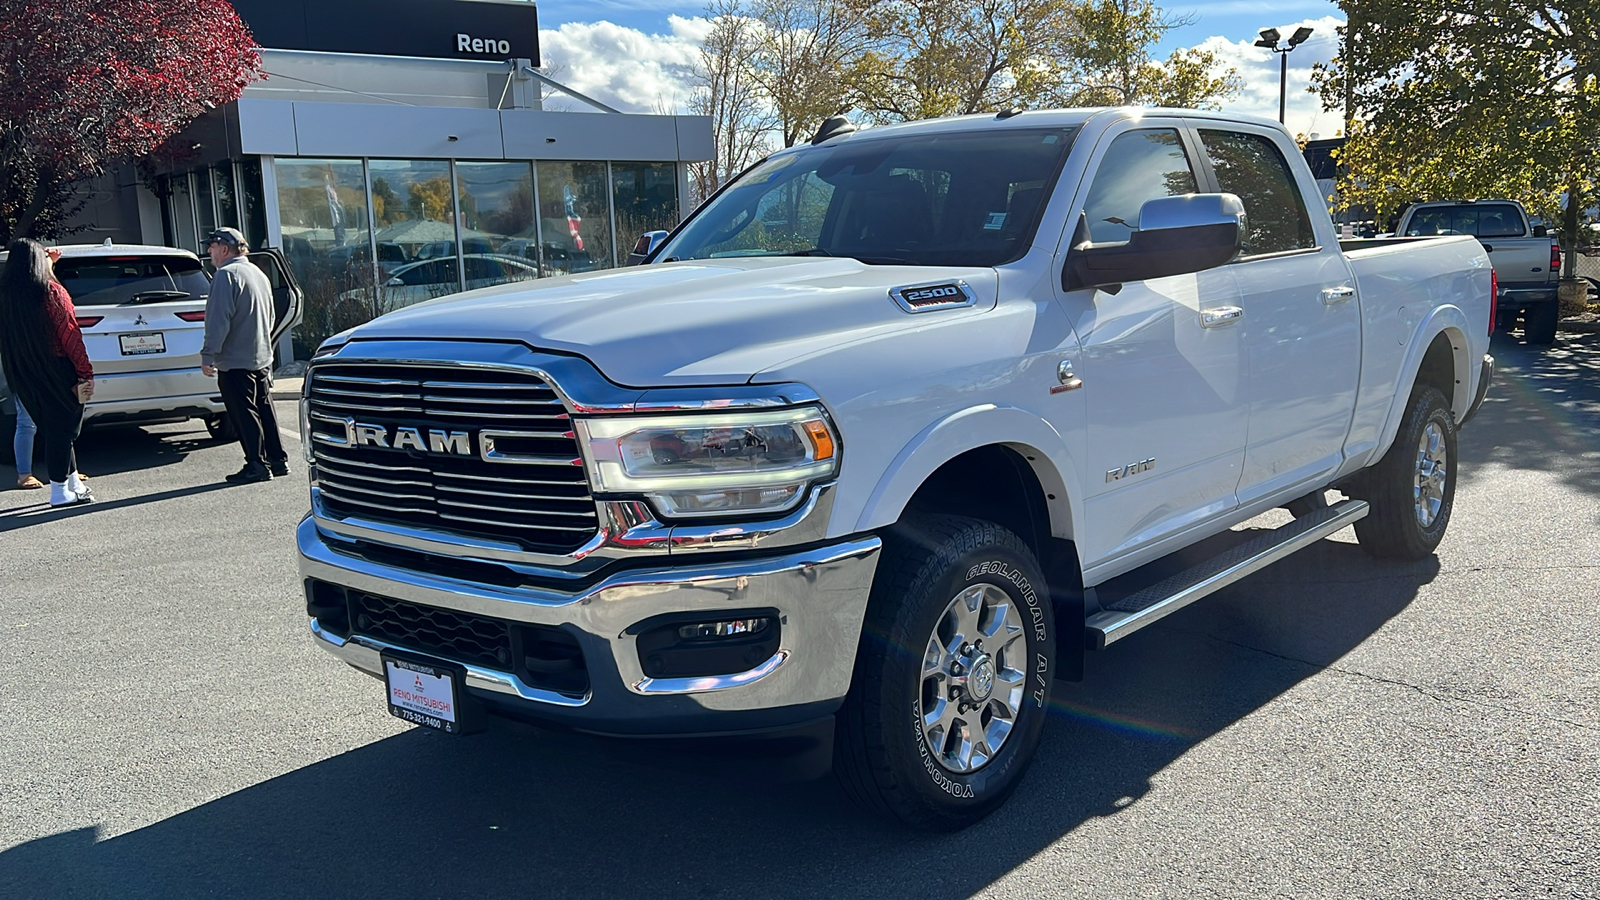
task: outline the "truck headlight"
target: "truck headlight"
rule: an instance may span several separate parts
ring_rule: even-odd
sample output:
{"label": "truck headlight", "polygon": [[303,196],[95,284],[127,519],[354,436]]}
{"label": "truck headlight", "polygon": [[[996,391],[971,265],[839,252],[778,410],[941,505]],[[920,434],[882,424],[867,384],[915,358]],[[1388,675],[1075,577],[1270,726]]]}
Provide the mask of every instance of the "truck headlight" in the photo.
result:
{"label": "truck headlight", "polygon": [[596,492],[644,494],[665,516],[704,516],[782,512],[800,503],[808,483],[834,475],[838,470],[839,441],[821,408],[805,407],[791,410],[587,419],[575,421],[577,434],[586,450]]}

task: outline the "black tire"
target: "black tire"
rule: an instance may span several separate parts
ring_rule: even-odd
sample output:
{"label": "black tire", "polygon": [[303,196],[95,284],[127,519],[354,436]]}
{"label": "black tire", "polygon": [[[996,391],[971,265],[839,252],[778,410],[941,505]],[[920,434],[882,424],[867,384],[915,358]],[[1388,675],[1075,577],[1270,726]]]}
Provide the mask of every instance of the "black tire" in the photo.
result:
{"label": "black tire", "polygon": [[[1371,506],[1369,515],[1355,523],[1356,536],[1362,548],[1375,557],[1403,560],[1423,559],[1433,553],[1441,542],[1450,519],[1456,478],[1457,438],[1455,422],[1443,394],[1435,387],[1423,384],[1414,391],[1392,446],[1378,464],[1367,470],[1352,489],[1354,496],[1367,500]],[[1439,472],[1438,462],[1443,461],[1443,472]]]}
{"label": "black tire", "polygon": [[1553,300],[1530,308],[1524,313],[1524,335],[1526,343],[1534,345],[1549,345],[1555,341],[1559,316],[1559,310],[1557,302]]}
{"label": "black tire", "polygon": [[220,442],[233,442],[238,440],[237,432],[230,417],[225,415],[212,416],[205,419],[207,429],[213,439]]}
{"label": "black tire", "polygon": [[[1020,538],[1002,527],[976,519],[943,515],[911,517],[888,533],[872,590],[850,694],[837,718],[833,768],[846,793],[867,810],[916,829],[948,832],[969,826],[998,808],[1018,785],[1037,748],[1044,724],[1056,657],[1055,628],[1048,587],[1032,553]],[[947,654],[945,646],[964,647],[957,609],[961,597],[978,598],[970,632],[995,646]],[[958,749],[942,754],[931,747],[936,738],[925,733],[924,705],[938,701],[944,711],[941,747]],[[982,732],[983,743],[962,748],[951,739],[970,716]],[[980,699],[976,712],[950,698]],[[992,744],[993,753],[981,759],[977,747]],[[1006,721],[1014,724],[995,737]],[[1020,619],[1020,632],[1010,630]]]}

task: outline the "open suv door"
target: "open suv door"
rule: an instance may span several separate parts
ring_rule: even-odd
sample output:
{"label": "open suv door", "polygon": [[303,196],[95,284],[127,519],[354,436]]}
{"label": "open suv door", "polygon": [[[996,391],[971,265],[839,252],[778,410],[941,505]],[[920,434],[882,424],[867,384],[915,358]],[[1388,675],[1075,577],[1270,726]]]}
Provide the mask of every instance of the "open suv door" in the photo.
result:
{"label": "open suv door", "polygon": [[266,274],[272,287],[275,316],[271,337],[274,344],[286,333],[301,322],[303,314],[303,292],[294,277],[281,250],[277,248],[264,248],[248,253],[248,259]]}

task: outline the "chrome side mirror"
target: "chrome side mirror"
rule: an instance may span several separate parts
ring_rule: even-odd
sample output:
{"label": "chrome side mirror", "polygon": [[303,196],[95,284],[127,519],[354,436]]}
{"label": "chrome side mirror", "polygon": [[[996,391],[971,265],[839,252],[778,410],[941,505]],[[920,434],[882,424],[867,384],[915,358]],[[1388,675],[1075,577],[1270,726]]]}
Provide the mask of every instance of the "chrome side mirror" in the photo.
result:
{"label": "chrome side mirror", "polygon": [[646,232],[640,236],[628,258],[628,266],[641,265],[659,249],[668,237],[669,232],[664,230]]}
{"label": "chrome side mirror", "polygon": [[1234,194],[1193,194],[1149,200],[1140,209],[1139,228],[1124,242],[1106,243],[1076,242],[1072,248],[1062,274],[1063,289],[1118,286],[1132,281],[1198,272],[1225,264],[1237,256],[1247,227],[1243,202]]}

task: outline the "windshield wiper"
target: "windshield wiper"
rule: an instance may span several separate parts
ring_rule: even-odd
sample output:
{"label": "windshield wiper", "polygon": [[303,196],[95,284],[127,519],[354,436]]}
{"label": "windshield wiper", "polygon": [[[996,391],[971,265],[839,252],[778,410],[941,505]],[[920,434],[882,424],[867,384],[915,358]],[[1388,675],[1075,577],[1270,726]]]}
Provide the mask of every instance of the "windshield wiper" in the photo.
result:
{"label": "windshield wiper", "polygon": [[124,306],[184,299],[201,299],[185,291],[163,290],[152,290],[137,292],[128,300],[118,305]]}
{"label": "windshield wiper", "polygon": [[898,257],[876,256],[854,256],[855,260],[868,265],[898,265],[919,266],[924,264],[914,260]]}
{"label": "windshield wiper", "polygon": [[815,247],[807,250],[781,254],[786,256],[809,257],[832,257],[836,255],[819,247]]}

